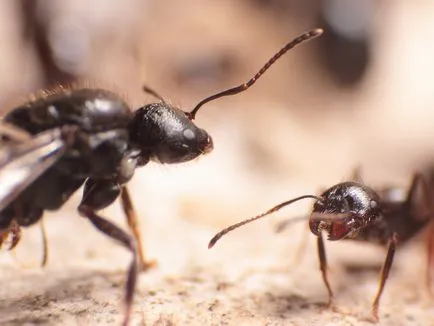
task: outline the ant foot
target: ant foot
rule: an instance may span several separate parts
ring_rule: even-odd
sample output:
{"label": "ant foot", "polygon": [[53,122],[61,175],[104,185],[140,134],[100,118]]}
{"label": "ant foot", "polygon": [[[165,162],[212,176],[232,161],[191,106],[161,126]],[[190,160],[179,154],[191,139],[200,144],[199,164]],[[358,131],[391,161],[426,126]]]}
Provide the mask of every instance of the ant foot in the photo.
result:
{"label": "ant foot", "polygon": [[142,261],[140,264],[139,268],[140,272],[145,272],[156,267],[158,264],[156,260],[151,260],[149,261]]}
{"label": "ant foot", "polygon": [[372,311],[372,315],[368,318],[367,317],[367,321],[373,323],[373,324],[377,324],[379,322],[378,309],[378,307],[376,310],[375,306]]}
{"label": "ant foot", "polygon": [[379,321],[379,317],[377,316],[372,315],[372,316],[365,318],[362,320],[369,322],[373,324],[377,324]]}
{"label": "ant foot", "polygon": [[335,305],[333,300],[332,299],[328,299],[330,300],[326,303],[321,304],[320,307],[321,312],[328,310],[332,310],[332,311],[336,312],[337,308],[338,309]]}

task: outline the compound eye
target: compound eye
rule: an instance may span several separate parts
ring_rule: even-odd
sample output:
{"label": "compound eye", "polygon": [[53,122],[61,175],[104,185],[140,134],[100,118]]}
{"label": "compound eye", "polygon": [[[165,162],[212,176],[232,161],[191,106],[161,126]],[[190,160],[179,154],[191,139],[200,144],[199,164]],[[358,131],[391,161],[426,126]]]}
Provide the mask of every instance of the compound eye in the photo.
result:
{"label": "compound eye", "polygon": [[196,135],[194,131],[190,129],[185,129],[183,132],[184,137],[188,140],[194,140],[196,137]]}

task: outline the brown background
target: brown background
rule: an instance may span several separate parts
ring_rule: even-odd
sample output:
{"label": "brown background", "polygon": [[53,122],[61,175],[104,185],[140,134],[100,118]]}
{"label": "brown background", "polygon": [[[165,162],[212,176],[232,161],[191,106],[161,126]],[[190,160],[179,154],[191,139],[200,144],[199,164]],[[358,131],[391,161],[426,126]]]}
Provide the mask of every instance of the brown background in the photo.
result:
{"label": "brown background", "polygon": [[[327,243],[331,281],[340,308],[350,314],[346,316],[322,309],[327,298],[318,267],[314,237],[310,235],[304,259],[295,266],[291,262],[306,230],[301,223],[278,235],[273,230],[277,222],[287,217],[308,214],[310,205],[307,201],[229,235],[211,251],[206,250],[207,242],[218,229],[294,196],[311,193],[346,179],[355,166],[361,166],[365,182],[373,186],[392,184],[405,189],[414,170],[431,164],[434,154],[434,90],[433,1],[373,1],[365,18],[368,27],[369,61],[355,82],[344,82],[346,76],[356,73],[360,59],[357,52],[347,52],[344,45],[328,47],[321,38],[302,46],[285,57],[251,89],[241,95],[216,101],[202,108],[196,122],[214,137],[214,152],[193,162],[177,166],[150,165],[138,171],[130,186],[141,223],[149,256],[158,260],[158,268],[140,276],[134,311],[134,325],[364,325],[377,287],[378,272],[385,255],[381,248],[347,242]],[[242,82],[249,77],[280,47],[298,34],[311,28],[324,26],[318,19],[321,3],[276,0],[210,1],[167,0],[153,1],[102,1],[40,1],[31,9],[28,1],[2,3],[0,9],[1,50],[0,55],[0,101],[5,111],[27,94],[60,79],[95,80],[98,85],[115,85],[136,107],[154,100],[139,89],[143,83],[150,85],[171,102],[188,110],[204,97]],[[101,325],[118,323],[125,271],[129,258],[126,252],[97,232],[74,212],[81,194],[76,194],[61,211],[46,215],[45,222],[49,236],[50,258],[47,268],[21,268],[8,252],[0,255],[0,324]],[[423,283],[425,260],[424,243],[417,240],[399,250],[380,308],[381,325],[434,325],[434,310]],[[56,70],[41,64],[34,46],[35,25],[25,26],[29,15],[43,21],[52,45],[57,45],[57,62],[64,70]],[[37,264],[41,250],[39,229],[27,228],[15,255],[25,264]],[[125,226],[119,206],[115,204],[102,213],[120,225]],[[335,70],[325,63],[328,55],[336,60]],[[356,9],[356,17],[362,17],[363,9]],[[347,9],[343,18],[353,17]]]}

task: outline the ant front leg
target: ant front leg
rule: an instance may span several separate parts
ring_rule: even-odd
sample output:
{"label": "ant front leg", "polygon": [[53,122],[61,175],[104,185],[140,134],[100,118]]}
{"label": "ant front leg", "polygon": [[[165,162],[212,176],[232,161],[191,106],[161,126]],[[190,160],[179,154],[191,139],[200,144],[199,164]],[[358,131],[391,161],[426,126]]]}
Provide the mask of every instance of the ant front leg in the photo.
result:
{"label": "ant front leg", "polygon": [[154,261],[147,262],[142,248],[142,243],[141,236],[138,225],[138,221],[128,192],[127,188],[114,181],[106,180],[98,180],[88,179],[85,184],[82,202],[79,207],[79,211],[81,212],[82,208],[86,207],[94,212],[107,207],[113,203],[120,194],[121,196],[121,205],[126,216],[128,225],[132,232],[137,245],[138,256],[141,266],[141,270],[146,270],[155,265]]}
{"label": "ant front leg", "polygon": [[383,266],[380,275],[380,281],[378,290],[372,306],[372,317],[374,322],[378,322],[379,320],[378,314],[379,306],[380,299],[384,289],[385,284],[389,275],[390,270],[392,265],[396,248],[398,241],[398,235],[395,233],[393,233],[389,241],[387,255]]}
{"label": "ant front leg", "polygon": [[142,239],[138,223],[138,219],[128,190],[126,186],[123,186],[121,193],[121,204],[124,212],[127,218],[128,225],[131,230],[138,245],[138,251],[139,259],[141,263],[143,271],[156,265],[156,261],[146,261],[142,243]]}
{"label": "ant front leg", "polygon": [[111,181],[94,181],[89,179],[85,185],[84,196],[78,209],[81,216],[88,218],[97,229],[120,243],[130,251],[133,256],[129,267],[125,292],[125,315],[123,323],[124,326],[128,325],[130,318],[138,271],[137,256],[137,252],[135,242],[132,237],[114,224],[95,213],[96,210],[104,208],[113,202],[120,193],[120,186]]}
{"label": "ant front leg", "polygon": [[324,243],[322,233],[320,233],[317,238],[318,254],[320,265],[320,269],[322,274],[323,280],[326,286],[328,293],[329,296],[328,307],[332,307],[333,305],[333,301],[334,297],[330,284],[328,280],[327,271],[327,261]]}

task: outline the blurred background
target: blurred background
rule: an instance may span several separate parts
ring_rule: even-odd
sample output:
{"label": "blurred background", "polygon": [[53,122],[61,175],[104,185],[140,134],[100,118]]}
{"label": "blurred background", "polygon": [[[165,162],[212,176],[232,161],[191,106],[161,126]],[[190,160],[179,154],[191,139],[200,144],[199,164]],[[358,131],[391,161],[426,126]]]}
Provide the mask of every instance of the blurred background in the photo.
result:
{"label": "blurred background", "polygon": [[[180,166],[162,166],[151,164],[137,172],[131,186],[139,215],[143,215],[142,226],[150,255],[157,258],[163,271],[184,273],[187,265],[216,264],[223,270],[243,255],[251,257],[253,266],[264,259],[272,264],[294,250],[288,240],[288,233],[277,236],[259,225],[232,237],[224,251],[219,253],[205,252],[207,241],[218,228],[262,211],[279,202],[306,193],[314,193],[348,178],[355,167],[360,167],[366,183],[373,186],[396,185],[406,188],[414,171],[430,166],[434,158],[434,87],[434,1],[280,0],[197,1],[181,0],[62,0],[21,0],[0,2],[0,90],[1,109],[6,112],[33,92],[60,83],[89,83],[104,87],[115,87],[135,108],[156,100],[140,90],[143,84],[149,85],[170,102],[188,111],[203,98],[246,81],[282,46],[300,33],[319,26],[325,30],[324,35],[290,52],[273,66],[252,88],[241,94],[212,102],[201,109],[195,122],[213,135],[215,150],[210,155]],[[64,243],[62,230],[68,222],[53,215],[47,224],[50,239],[54,242],[51,264],[71,263],[71,257],[62,257],[62,250],[70,250],[71,242]],[[302,203],[271,221],[308,212],[310,203]],[[73,250],[88,250],[95,241],[93,230],[89,230],[89,240],[81,239],[84,248]],[[105,211],[120,223],[124,223],[116,205]],[[315,265],[316,252],[311,246],[312,275],[320,281]],[[103,238],[101,248],[93,247],[95,252],[113,251],[116,246],[107,248]],[[72,216],[79,199],[75,198],[68,203]],[[252,245],[250,236],[259,234],[265,238]],[[243,247],[237,252],[230,249],[237,246]],[[24,257],[27,249],[18,249]],[[371,298],[370,291],[361,300]],[[290,239],[295,245],[300,239]],[[34,242],[39,242],[37,231]],[[119,248],[119,257],[125,253]]]}
{"label": "blurred background", "polygon": [[174,104],[188,110],[202,98],[246,80],[281,46],[300,33],[315,27],[323,27],[326,32],[322,37],[291,52],[268,72],[258,84],[243,94],[214,102],[201,112],[198,120],[216,139],[216,155],[208,160],[234,161],[225,168],[232,169],[239,168],[238,176],[300,179],[317,185],[336,182],[357,165],[361,165],[367,178],[395,179],[396,173],[406,180],[417,162],[425,163],[431,161],[433,141],[429,132],[434,123],[430,108],[434,95],[430,88],[431,71],[434,67],[431,42],[432,25],[430,11],[434,5],[431,0],[409,4],[405,2],[333,0],[299,2],[285,0],[206,1],[197,2],[181,1],[109,0],[88,2],[82,1],[21,0],[1,4],[0,20],[3,43],[0,59],[1,106],[5,112],[32,92],[60,83],[91,81],[97,85],[114,86],[130,100],[133,108],[154,100],[140,91],[142,83],[151,86]]}

